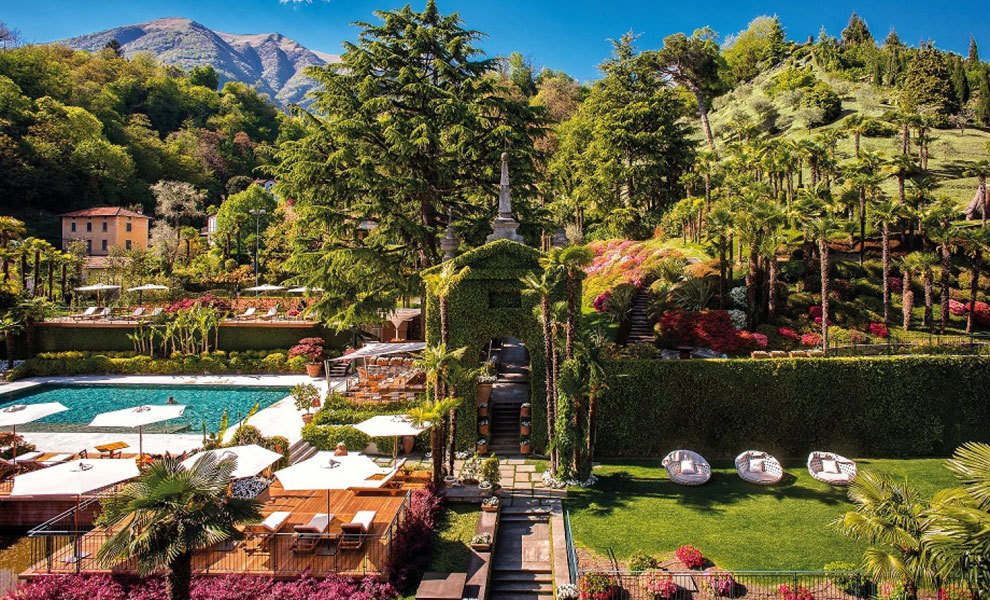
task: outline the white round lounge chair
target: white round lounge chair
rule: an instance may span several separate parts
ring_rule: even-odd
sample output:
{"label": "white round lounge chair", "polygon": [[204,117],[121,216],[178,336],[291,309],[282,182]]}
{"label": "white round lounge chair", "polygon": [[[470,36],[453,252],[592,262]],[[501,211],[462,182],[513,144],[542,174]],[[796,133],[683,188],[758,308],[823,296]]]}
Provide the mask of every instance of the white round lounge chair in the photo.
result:
{"label": "white round lounge chair", "polygon": [[852,460],[831,452],[815,451],[809,454],[807,465],[810,475],[817,480],[832,485],[849,485],[855,478],[857,474],[857,466]]}
{"label": "white round lounge chair", "polygon": [[735,460],[735,465],[738,475],[747,482],[762,485],[772,485],[780,482],[783,476],[783,470],[778,460],[764,451],[748,450],[737,456]]}
{"label": "white round lounge chair", "polygon": [[675,450],[667,455],[662,462],[670,479],[675,483],[682,485],[692,486],[704,484],[711,478],[711,465],[698,453],[688,450]]}

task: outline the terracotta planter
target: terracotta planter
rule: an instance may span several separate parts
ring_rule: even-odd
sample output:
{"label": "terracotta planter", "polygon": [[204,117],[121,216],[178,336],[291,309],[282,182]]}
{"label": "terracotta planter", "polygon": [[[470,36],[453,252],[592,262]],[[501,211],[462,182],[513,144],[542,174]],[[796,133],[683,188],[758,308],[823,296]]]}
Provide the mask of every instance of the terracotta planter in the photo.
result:
{"label": "terracotta planter", "polygon": [[314,399],[311,404],[313,408],[319,408],[321,405],[321,400],[318,398],[314,398]]}
{"label": "terracotta planter", "polygon": [[527,443],[521,443],[520,446],[520,453],[523,454],[529,454],[531,451],[531,444]]}
{"label": "terracotta planter", "polygon": [[413,451],[415,440],[414,436],[402,436],[402,450],[404,454],[409,454]]}
{"label": "terracotta planter", "polygon": [[302,419],[304,423],[305,424],[309,424],[313,419],[314,415],[311,413],[305,413],[302,415]]}
{"label": "terracotta planter", "polygon": [[520,416],[522,416],[526,417],[531,416],[531,412],[532,408],[531,405],[525,405],[525,404],[521,406],[520,411]]}
{"label": "terracotta planter", "polygon": [[483,512],[496,513],[499,511],[499,506],[489,506],[482,504],[481,508]]}
{"label": "terracotta planter", "polygon": [[472,549],[479,552],[490,552],[492,544],[490,543],[485,544],[477,543],[472,543],[471,546]]}
{"label": "terracotta planter", "polygon": [[481,404],[479,405],[478,406],[478,416],[481,417],[487,417],[488,415],[488,404]]}
{"label": "terracotta planter", "polygon": [[479,443],[476,447],[478,455],[479,454],[487,454],[488,452],[488,444],[486,443],[483,444]]}
{"label": "terracotta planter", "polygon": [[479,424],[478,429],[479,434],[486,436],[490,435],[489,434],[489,424],[485,423],[486,424]]}
{"label": "terracotta planter", "polygon": [[477,401],[478,405],[487,403],[489,401],[492,391],[493,387],[493,383],[487,382],[483,383],[477,383]]}
{"label": "terracotta planter", "polygon": [[524,425],[520,425],[520,434],[524,436],[527,436],[531,434],[531,426]]}
{"label": "terracotta planter", "polygon": [[319,377],[322,370],[322,363],[306,363],[306,371],[308,376],[314,378]]}

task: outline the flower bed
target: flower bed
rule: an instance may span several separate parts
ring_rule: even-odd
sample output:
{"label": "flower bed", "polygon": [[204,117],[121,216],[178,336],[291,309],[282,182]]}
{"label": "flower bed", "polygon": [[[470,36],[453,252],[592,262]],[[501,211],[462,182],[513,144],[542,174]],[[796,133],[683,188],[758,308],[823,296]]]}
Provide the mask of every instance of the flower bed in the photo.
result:
{"label": "flower bed", "polygon": [[284,351],[221,351],[199,354],[175,354],[166,358],[152,358],[132,352],[88,352],[70,351],[38,354],[10,372],[8,379],[12,381],[29,377],[60,376],[92,374],[150,375],[300,373],[305,369],[305,358],[288,358]]}
{"label": "flower bed", "polygon": [[588,246],[595,254],[592,264],[585,269],[586,277],[583,286],[584,303],[590,307],[596,303],[604,309],[608,298],[601,297],[622,284],[631,284],[638,288],[649,284],[650,273],[663,259],[673,256],[684,256],[679,251],[658,247],[654,240],[641,241],[621,240],[606,240],[591,242]]}
{"label": "flower bed", "polygon": [[711,349],[717,352],[729,354],[743,354],[758,347],[759,343],[750,332],[737,330],[728,311],[720,310],[693,312],[674,310],[665,312],[656,327],[661,345],[669,347],[688,345]]}
{"label": "flower bed", "polygon": [[690,545],[683,545],[676,549],[675,554],[680,562],[688,569],[699,569],[705,566],[707,560],[700,550]]}

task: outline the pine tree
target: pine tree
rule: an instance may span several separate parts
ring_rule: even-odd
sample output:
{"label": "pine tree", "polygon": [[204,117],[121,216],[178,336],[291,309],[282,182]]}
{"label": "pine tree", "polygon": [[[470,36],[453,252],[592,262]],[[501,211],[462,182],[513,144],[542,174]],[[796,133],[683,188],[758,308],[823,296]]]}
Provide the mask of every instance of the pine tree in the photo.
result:
{"label": "pine tree", "polygon": [[875,44],[875,41],[867,26],[866,22],[853,11],[850,17],[847,27],[843,30],[841,35],[843,44],[849,46],[855,46],[865,44]]}
{"label": "pine tree", "polygon": [[964,105],[969,100],[970,92],[967,75],[961,58],[956,57],[953,60],[951,83],[957,99],[960,106]]}
{"label": "pine tree", "polygon": [[951,81],[951,74],[942,53],[930,45],[923,46],[912,61],[904,78],[901,96],[901,108],[906,111],[931,116],[943,116],[957,113],[959,106]]}
{"label": "pine tree", "polygon": [[970,40],[968,56],[968,61],[972,64],[977,64],[979,61],[979,54],[977,44],[975,38],[971,33]]}
{"label": "pine tree", "polygon": [[900,48],[904,46],[900,39],[895,29],[892,27],[890,31],[884,41],[883,46],[885,48]]}
{"label": "pine tree", "polygon": [[976,109],[976,117],[979,122],[985,126],[990,126],[990,70],[984,69],[980,76],[980,81],[978,97],[978,101]]}

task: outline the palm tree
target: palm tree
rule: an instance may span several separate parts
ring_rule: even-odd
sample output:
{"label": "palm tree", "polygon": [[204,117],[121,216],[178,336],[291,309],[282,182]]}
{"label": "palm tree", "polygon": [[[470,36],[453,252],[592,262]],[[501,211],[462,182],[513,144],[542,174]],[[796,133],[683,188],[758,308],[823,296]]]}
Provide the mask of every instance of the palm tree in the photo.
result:
{"label": "palm tree", "polygon": [[182,468],[177,459],[169,457],[156,461],[137,479],[125,486],[121,492],[104,502],[99,523],[117,529],[98,551],[98,558],[105,567],[110,568],[121,561],[132,559],[136,561],[139,574],[145,576],[164,570],[167,596],[171,600],[189,600],[193,555],[196,551],[241,536],[236,526],[260,520],[258,501],[232,497],[226,492],[237,462],[232,458],[217,459],[213,453],[200,458],[190,469]]}
{"label": "palm tree", "polygon": [[448,397],[431,401],[427,400],[421,406],[410,409],[409,416],[412,423],[416,426],[430,426],[430,439],[433,469],[432,481],[434,486],[440,486],[443,475],[443,437],[439,425],[450,412],[457,409],[460,403],[460,399]]}
{"label": "palm tree", "polygon": [[13,253],[9,243],[14,240],[19,239],[25,235],[26,231],[24,223],[16,218],[8,216],[0,216],[0,252],[3,256],[2,263],[2,282],[8,282],[10,262]]}
{"label": "palm tree", "polygon": [[821,191],[822,195],[809,199],[805,215],[806,219],[804,225],[806,235],[818,243],[820,269],[822,321],[821,328],[822,345],[823,351],[827,351],[829,339],[829,272],[830,268],[829,245],[830,238],[837,232],[839,224],[835,216],[836,207],[831,203],[827,188],[819,188],[817,185],[814,189]]}
{"label": "palm tree", "polygon": [[566,293],[567,309],[565,335],[565,359],[573,358],[574,352],[574,345],[577,333],[577,323],[580,310],[580,297],[579,290],[580,282],[584,275],[583,269],[593,261],[594,255],[592,250],[585,246],[577,246],[573,245],[562,249],[552,249],[541,261],[543,268],[562,271],[566,278]]}
{"label": "palm tree", "polygon": [[544,338],[544,358],[545,395],[547,424],[547,444],[550,462],[551,474],[556,477],[557,463],[557,454],[552,449],[552,441],[553,425],[555,421],[556,393],[556,382],[554,381],[553,358],[556,352],[553,333],[552,302],[552,296],[559,280],[559,274],[550,270],[543,270],[540,276],[533,272],[529,273],[521,279],[524,294],[538,296],[540,300],[538,310]]}
{"label": "palm tree", "polygon": [[8,370],[13,368],[14,354],[14,337],[25,328],[22,322],[13,311],[7,311],[0,320],[0,332],[4,337],[6,347],[7,365]]}
{"label": "palm tree", "polygon": [[961,482],[962,486],[939,492],[933,500],[934,507],[931,526],[925,535],[925,542],[939,570],[939,576],[946,578],[962,577],[976,600],[990,588],[990,563],[987,559],[990,554],[990,444],[970,442],[957,449],[947,466]]}
{"label": "palm tree", "polygon": [[906,182],[908,178],[917,173],[918,166],[914,158],[909,155],[899,154],[886,159],[882,168],[884,173],[897,179],[898,183],[898,199],[901,205],[906,202]]}
{"label": "palm tree", "polygon": [[[434,473],[434,482],[439,484],[442,478],[444,450],[442,440],[444,439],[442,422],[448,417],[450,411],[456,411],[461,401],[452,399],[449,394],[457,366],[467,353],[467,346],[450,351],[445,343],[425,347],[416,362],[416,366],[425,372],[428,386],[431,391],[432,401],[428,400],[420,410],[421,423],[428,421],[432,424],[431,433],[431,449],[433,453]],[[447,406],[448,412],[437,416],[438,406]]]}
{"label": "palm tree", "polygon": [[949,313],[949,288],[951,264],[951,245],[958,228],[951,223],[956,211],[953,203],[949,198],[942,196],[930,208],[925,215],[925,219],[930,238],[938,243],[941,262],[941,299],[940,334],[944,334],[948,323]]}
{"label": "palm tree", "polygon": [[898,221],[901,213],[901,205],[895,200],[884,200],[874,206],[872,214],[874,223],[881,228],[882,250],[883,303],[883,316],[885,325],[889,323],[890,315],[890,291],[889,287],[890,269],[890,225]]}
{"label": "palm tree", "polygon": [[855,157],[860,159],[860,137],[870,129],[873,124],[873,120],[860,113],[855,113],[845,118],[842,122],[842,129],[852,136],[854,141]]}
{"label": "palm tree", "polygon": [[732,213],[724,202],[719,202],[710,212],[708,218],[708,226],[706,231],[709,236],[714,238],[714,242],[719,254],[719,306],[724,309],[727,292],[727,284],[729,280],[727,258],[726,253],[730,246],[729,239],[734,222]]}
{"label": "palm tree", "polygon": [[877,580],[904,582],[909,598],[916,599],[919,588],[932,583],[936,578],[935,568],[925,550],[923,539],[930,525],[929,514],[930,504],[913,488],[905,482],[897,482],[885,474],[864,468],[850,486],[849,497],[856,509],[847,512],[832,524],[852,539],[870,544],[863,556],[863,565],[866,571]]}
{"label": "palm tree", "polygon": [[972,333],[975,313],[975,308],[979,287],[979,279],[982,268],[984,254],[990,242],[990,230],[982,227],[978,228],[961,229],[958,234],[962,241],[962,245],[970,259],[971,275],[972,280],[970,286],[970,304],[967,316],[966,333]]}
{"label": "palm tree", "polygon": [[989,202],[986,179],[990,174],[990,160],[981,160],[969,167],[964,174],[968,176],[976,176],[978,179],[978,193],[979,205],[973,207],[974,211],[979,210],[981,215],[982,225],[985,227],[987,223],[988,211],[988,202]]}
{"label": "palm tree", "polygon": [[915,274],[919,273],[921,269],[920,260],[921,253],[915,252],[905,256],[900,260],[898,265],[902,275],[902,294],[901,298],[902,308],[902,324],[904,332],[909,331],[912,312],[914,304],[914,293],[912,287],[912,281]]}
{"label": "palm tree", "polygon": [[48,317],[52,310],[52,303],[45,298],[39,297],[31,297],[20,302],[13,309],[16,313],[20,321],[24,324],[26,335],[26,352],[28,359],[34,355],[35,345],[35,324],[44,320]]}

